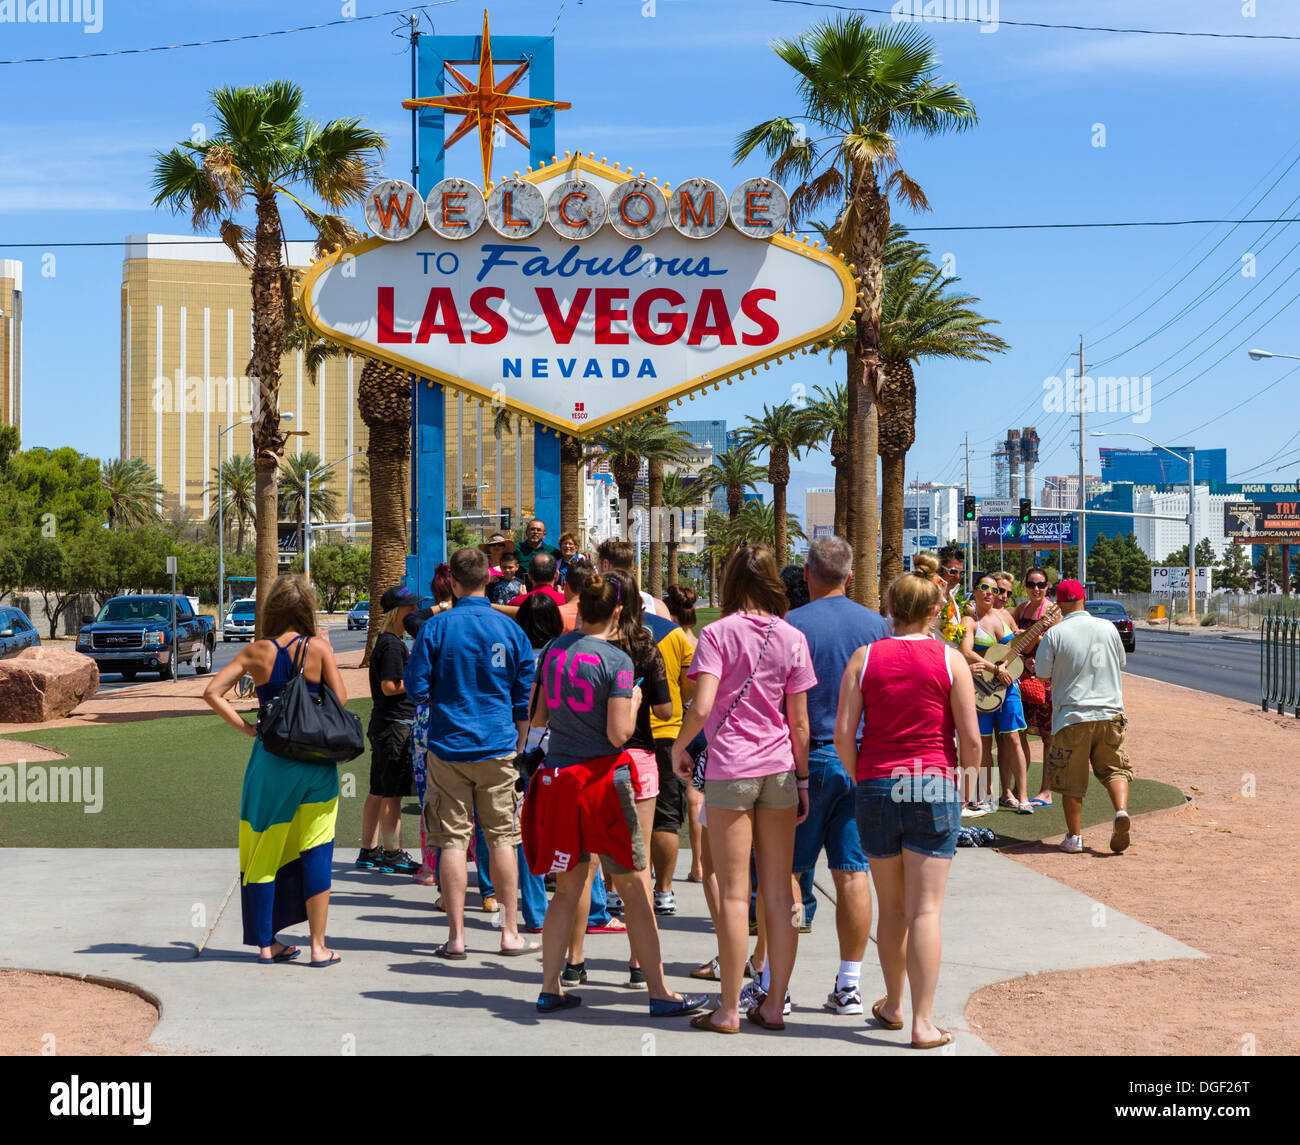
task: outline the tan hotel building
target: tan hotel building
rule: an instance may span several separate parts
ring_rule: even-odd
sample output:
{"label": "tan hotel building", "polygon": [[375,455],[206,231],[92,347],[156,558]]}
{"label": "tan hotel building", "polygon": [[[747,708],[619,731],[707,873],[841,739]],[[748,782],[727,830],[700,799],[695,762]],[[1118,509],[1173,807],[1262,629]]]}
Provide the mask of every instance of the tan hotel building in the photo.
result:
{"label": "tan hotel building", "polygon": [[[246,372],[252,345],[251,277],[221,242],[196,242],[196,236],[147,234],[127,236],[121,290],[122,326],[121,456],[140,458],[154,469],[163,490],[163,513],[179,508],[191,519],[206,520],[215,509],[219,427],[230,427],[250,416],[251,397]],[[337,497],[340,520],[369,521],[370,505],[363,455],[368,433],[357,411],[356,388],[364,362],[350,355],[327,362],[311,377],[299,352],[281,361],[280,410],[295,416],[285,428],[309,434],[289,438],[288,455],[312,449],[326,463],[345,458],[327,477]],[[448,506],[455,506],[458,473],[461,513],[513,511],[516,519],[533,498],[532,425],[502,431],[500,473],[497,464],[498,445],[491,408],[449,392],[446,396],[449,447],[446,461]],[[251,452],[251,425],[223,432],[220,448],[225,458]],[[308,267],[312,244],[289,242],[288,259],[296,269]],[[0,291],[6,286],[3,269],[17,264],[1,262]]]}
{"label": "tan hotel building", "polygon": [[0,425],[11,425],[17,427],[21,434],[22,387],[22,265],[20,261],[0,259]]}

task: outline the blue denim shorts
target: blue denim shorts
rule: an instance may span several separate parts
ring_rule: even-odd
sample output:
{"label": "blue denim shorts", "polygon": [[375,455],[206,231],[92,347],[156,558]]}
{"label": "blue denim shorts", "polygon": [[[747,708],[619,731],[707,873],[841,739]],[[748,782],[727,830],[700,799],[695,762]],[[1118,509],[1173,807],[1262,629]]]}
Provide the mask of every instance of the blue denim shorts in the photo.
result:
{"label": "blue denim shorts", "polygon": [[792,870],[796,875],[814,870],[820,851],[825,848],[829,868],[834,871],[868,871],[869,865],[861,845],[855,814],[855,797],[854,784],[842,767],[833,744],[812,750],[809,759],[809,815],[796,829]]}
{"label": "blue denim shorts", "polygon": [[1018,684],[1013,682],[1008,689],[1002,705],[992,713],[977,712],[980,736],[988,736],[996,733],[1007,733],[1016,732],[1027,728]]}
{"label": "blue denim shorts", "polygon": [[961,807],[955,782],[951,779],[907,776],[900,778],[879,778],[858,782],[856,790],[856,815],[862,847],[870,859],[896,857],[903,848],[929,857],[950,858],[955,854]]}

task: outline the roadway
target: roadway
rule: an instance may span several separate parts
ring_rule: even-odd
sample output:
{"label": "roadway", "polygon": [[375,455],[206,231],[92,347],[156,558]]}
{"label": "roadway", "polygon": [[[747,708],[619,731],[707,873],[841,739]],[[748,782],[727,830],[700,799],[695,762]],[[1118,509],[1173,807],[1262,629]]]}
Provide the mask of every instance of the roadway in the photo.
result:
{"label": "roadway", "polygon": [[1213,635],[1187,635],[1139,629],[1136,634],[1136,651],[1127,655],[1126,671],[1136,674],[1254,704],[1259,703],[1259,643],[1229,640]]}
{"label": "roadway", "polygon": [[[365,646],[366,630],[347,631],[345,619],[341,616],[336,622],[325,625],[332,647],[339,653],[357,650]],[[142,674],[130,682],[124,681],[119,674],[106,672],[101,675],[100,691],[113,691],[134,686],[139,683],[157,683],[157,674]],[[218,638],[213,655],[213,673],[218,672],[232,661],[246,642],[237,640],[226,643]],[[180,668],[181,678],[191,677],[195,675],[194,669],[186,664]]]}

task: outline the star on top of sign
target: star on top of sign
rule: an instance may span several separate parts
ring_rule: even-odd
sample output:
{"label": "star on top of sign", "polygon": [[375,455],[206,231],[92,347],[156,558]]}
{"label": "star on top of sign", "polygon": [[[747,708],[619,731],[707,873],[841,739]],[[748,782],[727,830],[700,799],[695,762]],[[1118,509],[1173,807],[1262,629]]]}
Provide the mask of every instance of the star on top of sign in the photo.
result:
{"label": "star on top of sign", "polygon": [[494,141],[494,128],[498,123],[504,131],[526,147],[530,143],[510,118],[543,106],[567,111],[571,103],[510,95],[511,91],[527,71],[529,64],[526,60],[500,82],[496,82],[491,47],[488,13],[485,9],[479,65],[478,84],[474,83],[449,63],[444,66],[462,91],[453,95],[404,100],[402,105],[404,109],[432,108],[463,115],[462,123],[445,139],[445,150],[478,127],[485,188],[490,181]]}

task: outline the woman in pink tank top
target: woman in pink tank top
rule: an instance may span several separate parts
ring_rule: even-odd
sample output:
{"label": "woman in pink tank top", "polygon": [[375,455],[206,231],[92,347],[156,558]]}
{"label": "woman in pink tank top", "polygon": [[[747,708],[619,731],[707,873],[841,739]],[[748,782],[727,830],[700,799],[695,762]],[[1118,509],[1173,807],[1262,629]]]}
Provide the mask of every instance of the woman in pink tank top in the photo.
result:
{"label": "woman in pink tank top", "polygon": [[911,1046],[930,1049],[953,1041],[951,1033],[934,1026],[930,1015],[940,967],[942,901],[960,822],[959,757],[978,767],[981,748],[971,674],[959,652],[930,635],[943,598],[933,578],[939,564],[932,555],[915,557],[913,571],[895,579],[887,594],[895,635],[859,649],[850,661],[841,682],[834,741],[841,764],[857,779],[856,807],[861,844],[868,857],[879,904],[878,952],[888,995],[874,1004],[872,1014],[885,1029],[903,1029],[903,988],[910,977],[912,1005]]}

